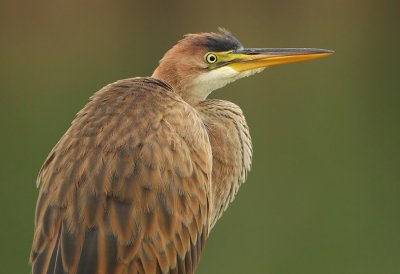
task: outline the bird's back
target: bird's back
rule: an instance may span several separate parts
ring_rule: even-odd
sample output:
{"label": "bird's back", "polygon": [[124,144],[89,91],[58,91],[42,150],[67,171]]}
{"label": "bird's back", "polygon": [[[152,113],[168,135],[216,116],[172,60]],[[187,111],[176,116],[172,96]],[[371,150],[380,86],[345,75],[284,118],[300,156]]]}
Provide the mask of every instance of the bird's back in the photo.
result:
{"label": "bird's back", "polygon": [[211,168],[212,163],[210,143],[204,126],[196,111],[173,92],[166,83],[150,78],[132,78],[110,84],[95,94],[90,101],[79,113],[69,129],[53,149],[41,170],[38,179],[40,190],[36,211],[35,232],[31,255],[33,274],[67,273],[71,274],[194,273],[208,233]]}

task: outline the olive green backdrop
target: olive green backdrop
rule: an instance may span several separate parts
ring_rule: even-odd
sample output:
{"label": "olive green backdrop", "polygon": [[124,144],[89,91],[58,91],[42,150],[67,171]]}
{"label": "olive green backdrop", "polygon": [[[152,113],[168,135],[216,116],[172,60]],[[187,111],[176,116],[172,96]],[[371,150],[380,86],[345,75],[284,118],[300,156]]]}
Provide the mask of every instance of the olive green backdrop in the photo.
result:
{"label": "olive green backdrop", "polygon": [[327,1],[314,0],[284,1],[257,0],[237,1],[106,1],[102,0],[78,1],[9,1],[0,3],[0,251],[0,272],[7,274],[29,273],[28,257],[32,238],[34,211],[37,194],[35,183],[37,172],[48,153],[68,127],[76,112],[84,105],[91,94],[106,84],[122,78],[150,75],[165,51],[187,32],[214,31],[219,25],[228,28],[248,47],[318,47],[336,50],[334,56],[309,62],[271,68],[256,76],[242,80],[213,93],[212,97],[230,100],[242,107],[250,126],[254,144],[253,169],[235,201],[212,232],[198,270],[200,274],[245,274],[250,273],[285,274],[400,274],[400,75],[399,71],[400,31],[400,1],[349,0]]}

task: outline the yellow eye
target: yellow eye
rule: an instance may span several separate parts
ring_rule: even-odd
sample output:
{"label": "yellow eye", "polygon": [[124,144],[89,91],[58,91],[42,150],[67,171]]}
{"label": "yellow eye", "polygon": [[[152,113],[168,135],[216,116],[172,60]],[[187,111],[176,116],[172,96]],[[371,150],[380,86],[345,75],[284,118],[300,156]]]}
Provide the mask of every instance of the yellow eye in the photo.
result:
{"label": "yellow eye", "polygon": [[207,53],[205,56],[205,59],[207,63],[212,64],[216,62],[217,60],[217,56],[215,54],[211,53]]}

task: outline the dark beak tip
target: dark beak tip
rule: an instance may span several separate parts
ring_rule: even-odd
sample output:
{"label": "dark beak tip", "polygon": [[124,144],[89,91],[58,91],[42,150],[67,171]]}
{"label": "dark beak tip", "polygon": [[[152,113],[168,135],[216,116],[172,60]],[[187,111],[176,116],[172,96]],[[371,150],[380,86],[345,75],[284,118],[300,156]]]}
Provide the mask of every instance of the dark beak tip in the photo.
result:
{"label": "dark beak tip", "polygon": [[336,52],[333,50],[328,49],[310,48],[294,48],[293,50],[293,54],[328,54],[332,54]]}

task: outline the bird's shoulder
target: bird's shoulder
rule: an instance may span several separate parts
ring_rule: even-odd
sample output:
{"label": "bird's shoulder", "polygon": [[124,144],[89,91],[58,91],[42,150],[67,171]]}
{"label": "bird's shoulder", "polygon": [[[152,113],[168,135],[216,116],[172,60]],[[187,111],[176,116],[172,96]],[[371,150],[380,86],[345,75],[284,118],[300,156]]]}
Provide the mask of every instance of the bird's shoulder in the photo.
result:
{"label": "bird's shoulder", "polygon": [[[188,113],[193,112],[193,109],[180,98],[167,83],[157,79],[149,77],[137,77],[120,80],[105,86],[97,92],[91,97],[89,102],[78,114],[72,125],[81,123],[85,124],[90,123],[97,118],[102,117],[101,121],[108,122],[114,117],[118,117],[122,119],[127,118],[132,118],[132,116],[145,115],[150,113],[166,115],[173,112]],[[149,120],[158,116],[145,116],[145,120]]]}
{"label": "bird's shoulder", "polygon": [[[49,163],[57,163],[54,158],[74,157],[75,159],[88,158],[88,154],[74,154],[70,151],[76,147],[82,150],[89,149],[96,151],[106,152],[143,149],[147,143],[155,149],[154,145],[171,147],[180,146],[182,142],[194,149],[207,149],[208,138],[202,119],[195,109],[180,98],[166,82],[149,77],[136,77],[117,81],[104,87],[93,95],[83,109],[78,112],[70,127],[50,153],[39,174],[38,183],[42,181],[45,171],[51,168]],[[63,165],[62,161],[57,164]]]}

